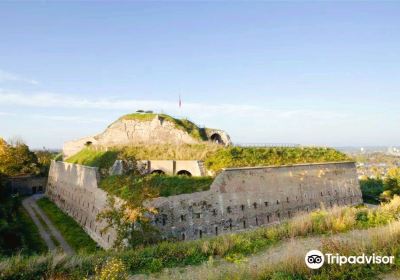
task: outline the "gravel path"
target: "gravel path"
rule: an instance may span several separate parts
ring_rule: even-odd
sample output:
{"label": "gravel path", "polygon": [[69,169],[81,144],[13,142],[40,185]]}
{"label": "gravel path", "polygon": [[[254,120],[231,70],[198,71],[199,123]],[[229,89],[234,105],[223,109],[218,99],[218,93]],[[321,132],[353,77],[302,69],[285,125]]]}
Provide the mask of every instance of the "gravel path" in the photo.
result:
{"label": "gravel path", "polygon": [[[61,247],[65,253],[70,255],[74,254],[74,251],[65,240],[61,234],[46,215],[37,204],[36,201],[44,196],[43,194],[38,194],[29,197],[23,200],[22,203],[23,206],[27,211],[38,228],[39,233],[45,242],[51,252],[52,251],[57,250],[57,247],[54,243],[51,237],[57,240]],[[39,215],[41,219],[45,222],[47,227],[43,226],[39,219],[37,215]]]}

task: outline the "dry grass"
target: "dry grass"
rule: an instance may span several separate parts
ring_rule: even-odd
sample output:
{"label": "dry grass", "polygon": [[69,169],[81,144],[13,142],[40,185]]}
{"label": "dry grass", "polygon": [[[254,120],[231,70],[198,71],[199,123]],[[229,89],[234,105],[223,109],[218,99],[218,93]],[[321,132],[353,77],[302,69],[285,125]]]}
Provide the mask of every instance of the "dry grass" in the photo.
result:
{"label": "dry grass", "polygon": [[208,279],[222,280],[225,279],[229,280],[236,279],[365,279],[366,275],[374,277],[381,272],[396,268],[387,266],[374,267],[374,272],[367,272],[367,266],[356,266],[344,265],[340,267],[337,265],[324,265],[322,269],[315,271],[308,269],[304,262],[305,253],[310,249],[319,249],[324,252],[338,253],[342,255],[361,255],[364,253],[368,255],[375,253],[378,255],[398,255],[400,247],[400,222],[398,221],[382,227],[342,234],[330,237],[320,237],[317,243],[314,238],[310,238],[309,247],[307,241],[298,240],[288,241],[287,244],[280,245],[275,248],[270,249],[264,254],[245,259],[240,263],[229,263],[224,261],[211,259],[205,264],[195,267],[190,267],[183,269],[167,269],[162,273],[147,276],[143,275],[132,276],[131,279]]}
{"label": "dry grass", "polygon": [[206,159],[217,151],[224,148],[222,146],[214,143],[206,143],[202,144],[195,144],[191,145],[187,144],[181,145],[157,145],[135,146],[129,146],[122,148],[122,156],[131,157],[141,160],[141,159],[164,160],[204,160]]}

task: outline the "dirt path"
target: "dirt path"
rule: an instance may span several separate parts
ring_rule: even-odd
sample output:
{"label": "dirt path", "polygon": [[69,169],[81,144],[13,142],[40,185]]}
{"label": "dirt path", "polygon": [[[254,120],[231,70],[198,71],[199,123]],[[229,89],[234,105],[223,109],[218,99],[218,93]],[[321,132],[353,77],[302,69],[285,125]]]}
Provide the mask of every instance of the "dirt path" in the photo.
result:
{"label": "dirt path", "polygon": [[[74,251],[65,240],[59,231],[58,231],[50,220],[37,204],[36,201],[44,196],[42,194],[38,194],[29,197],[23,200],[22,203],[23,206],[27,211],[38,228],[39,233],[45,242],[51,252],[52,251],[57,250],[57,246],[53,243],[52,237],[57,240],[64,252],[69,255],[74,254]],[[43,226],[40,219],[45,222],[46,226]]]}
{"label": "dirt path", "polygon": [[[268,248],[261,252],[250,256],[238,263],[234,263],[228,262],[222,259],[210,261],[197,266],[190,266],[166,269],[159,273],[148,275],[134,275],[130,277],[131,280],[156,279],[215,279],[219,276],[223,278],[228,274],[234,272],[240,273],[245,271],[256,272],[267,266],[272,267],[281,263],[304,263],[304,258],[307,252],[313,249],[320,249],[324,241],[328,239],[340,240],[342,242],[347,242],[351,243],[357,240],[368,243],[374,234],[379,233],[382,228],[372,228],[367,230],[356,230],[346,233],[338,234],[330,236],[321,236],[301,238],[296,238],[288,240]],[[388,274],[386,280],[400,278],[389,278],[396,274]],[[393,277],[398,277],[398,273],[397,275]]]}

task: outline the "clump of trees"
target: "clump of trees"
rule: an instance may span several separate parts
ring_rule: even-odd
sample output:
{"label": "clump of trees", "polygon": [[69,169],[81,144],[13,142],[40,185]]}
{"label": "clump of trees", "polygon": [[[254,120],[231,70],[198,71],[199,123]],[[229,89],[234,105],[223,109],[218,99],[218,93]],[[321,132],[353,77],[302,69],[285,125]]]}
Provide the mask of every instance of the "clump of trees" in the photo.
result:
{"label": "clump of trees", "polygon": [[372,178],[366,177],[360,180],[361,189],[363,196],[364,201],[370,202],[389,201],[396,195],[400,195],[400,168],[391,168],[387,173],[385,178],[378,177],[376,178]]}
{"label": "clump of trees", "polygon": [[27,145],[23,141],[19,140],[8,143],[0,137],[0,172],[7,176],[32,175],[47,175],[51,162],[55,155],[55,154],[47,150],[43,150],[35,152],[31,151]]}
{"label": "clump of trees", "polygon": [[37,157],[34,152],[30,151],[28,146],[22,142],[17,142],[13,144],[8,144],[4,139],[0,138],[0,172],[8,176],[13,176],[29,174],[40,174],[40,165]]}
{"label": "clump of trees", "polygon": [[27,249],[28,246],[25,234],[27,225],[22,216],[20,207],[22,202],[18,195],[13,195],[9,186],[9,177],[23,175],[38,175],[47,173],[48,168],[50,164],[49,155],[50,153],[46,151],[38,155],[31,151],[28,146],[19,140],[8,143],[0,137],[0,255],[9,255],[21,250]]}

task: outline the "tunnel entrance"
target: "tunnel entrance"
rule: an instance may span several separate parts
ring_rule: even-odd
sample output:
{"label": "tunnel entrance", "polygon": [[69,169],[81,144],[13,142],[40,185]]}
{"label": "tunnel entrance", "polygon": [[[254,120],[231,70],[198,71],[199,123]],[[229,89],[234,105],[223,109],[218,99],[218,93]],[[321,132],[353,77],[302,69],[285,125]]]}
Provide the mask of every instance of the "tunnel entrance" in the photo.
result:
{"label": "tunnel entrance", "polygon": [[160,170],[154,170],[150,173],[153,174],[163,175],[166,173],[164,171]]}
{"label": "tunnel entrance", "polygon": [[177,172],[177,175],[184,176],[189,176],[189,177],[193,175],[188,171],[186,170],[181,170]]}
{"label": "tunnel entrance", "polygon": [[219,144],[224,144],[224,143],[220,134],[216,133],[215,133],[213,134],[212,134],[210,138],[212,142]]}

